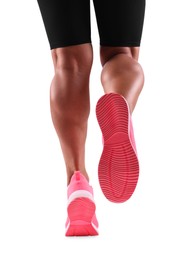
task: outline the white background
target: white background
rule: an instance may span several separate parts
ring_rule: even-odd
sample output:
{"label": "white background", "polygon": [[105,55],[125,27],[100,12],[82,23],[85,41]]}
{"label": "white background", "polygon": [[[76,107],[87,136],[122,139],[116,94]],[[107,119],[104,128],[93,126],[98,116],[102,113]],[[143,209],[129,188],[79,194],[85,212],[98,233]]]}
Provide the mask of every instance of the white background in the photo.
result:
{"label": "white background", "polygon": [[140,97],[133,119],[141,169],[139,183],[133,196],[128,202],[118,205],[108,202],[102,194],[98,183],[97,166],[102,149],[101,134],[95,116],[95,104],[103,92],[100,81],[99,39],[93,6],[91,4],[92,30],[92,38],[94,50],[94,60],[91,77],[91,110],[86,151],[86,165],[94,188],[97,207],[97,214],[100,224],[99,237],[71,238],[64,237],[66,214],[66,173],[58,140],[51,121],[49,103],[49,87],[54,71],[48,42],[37,2],[32,0],[11,1],[1,1],[0,6],[0,161],[0,259],[42,260],[87,259],[163,260],[183,259],[196,260],[196,211],[195,207],[196,189],[196,136],[195,112],[196,108],[196,71],[195,0],[167,0],[163,1],[147,0],[145,21],[141,47],[140,62],[144,69],[146,77],[145,87]]}

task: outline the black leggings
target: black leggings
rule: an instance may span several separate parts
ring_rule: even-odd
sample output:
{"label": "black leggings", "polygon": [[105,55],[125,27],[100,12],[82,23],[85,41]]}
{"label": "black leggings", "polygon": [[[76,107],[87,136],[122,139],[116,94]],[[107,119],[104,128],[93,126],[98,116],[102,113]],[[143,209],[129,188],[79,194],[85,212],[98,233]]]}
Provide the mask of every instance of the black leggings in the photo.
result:
{"label": "black leggings", "polygon": [[[91,43],[90,9],[90,0],[37,0],[39,5],[46,31],[50,46],[50,49],[85,43]],[[100,39],[100,45],[105,46],[140,46],[140,44],[142,33],[145,9],[145,0],[93,0],[97,22]]]}

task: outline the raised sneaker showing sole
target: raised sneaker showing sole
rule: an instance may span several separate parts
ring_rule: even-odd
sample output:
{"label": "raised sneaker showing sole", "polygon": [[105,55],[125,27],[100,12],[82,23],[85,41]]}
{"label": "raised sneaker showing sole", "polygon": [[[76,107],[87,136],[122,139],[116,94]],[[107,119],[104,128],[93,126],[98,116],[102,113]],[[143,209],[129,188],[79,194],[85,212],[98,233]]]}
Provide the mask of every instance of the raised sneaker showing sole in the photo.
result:
{"label": "raised sneaker showing sole", "polygon": [[110,93],[101,97],[97,103],[96,110],[97,119],[101,129],[103,137],[103,145],[104,145],[98,168],[99,183],[106,198],[112,202],[119,203],[127,201],[133,193],[137,185],[139,174],[139,164],[136,150],[131,117],[129,110],[129,107],[125,99],[120,94]]}
{"label": "raised sneaker showing sole", "polygon": [[98,222],[96,218],[95,212],[96,208],[94,201],[92,187],[88,183],[84,176],[82,176],[80,172],[76,172],[73,176],[71,182],[69,187],[68,185],[68,203],[67,210],[68,216],[66,224],[66,231],[65,236],[93,236],[98,235]]}

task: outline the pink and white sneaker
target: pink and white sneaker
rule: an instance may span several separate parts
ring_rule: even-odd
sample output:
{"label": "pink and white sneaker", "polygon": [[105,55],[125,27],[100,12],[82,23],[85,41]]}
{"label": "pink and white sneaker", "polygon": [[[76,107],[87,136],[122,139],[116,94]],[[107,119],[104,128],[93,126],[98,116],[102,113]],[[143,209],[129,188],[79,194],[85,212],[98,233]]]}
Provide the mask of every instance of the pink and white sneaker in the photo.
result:
{"label": "pink and white sneaker", "polygon": [[128,104],[124,97],[118,94],[110,93],[111,94],[106,94],[99,99],[96,108],[96,113],[103,137],[103,151],[100,160],[98,170],[100,186],[107,199],[113,202],[119,203],[124,202],[130,198],[136,187],[139,175],[139,165],[136,148],[131,117]]}
{"label": "pink and white sneaker", "polygon": [[96,208],[93,196],[93,190],[84,176],[79,171],[75,171],[73,175],[67,191],[68,195],[68,202],[67,211],[68,215],[67,220],[65,225],[66,229],[65,236],[93,236],[98,235],[98,222],[95,213]]}

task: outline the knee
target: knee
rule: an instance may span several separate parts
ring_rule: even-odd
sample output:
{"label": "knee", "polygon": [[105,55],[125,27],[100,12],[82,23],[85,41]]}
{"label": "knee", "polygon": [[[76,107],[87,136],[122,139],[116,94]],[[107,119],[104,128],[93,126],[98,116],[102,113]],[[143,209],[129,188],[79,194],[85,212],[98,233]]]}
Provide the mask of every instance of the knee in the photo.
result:
{"label": "knee", "polygon": [[84,76],[88,75],[91,69],[93,60],[92,46],[90,44],[86,45],[87,44],[81,44],[83,45],[70,46],[62,48],[53,49],[52,52],[53,61],[54,61],[55,74],[61,73],[64,74],[81,74],[79,75]]}
{"label": "knee", "polygon": [[131,51],[129,47],[113,47],[105,46],[101,46],[100,49],[100,58],[102,66],[103,66],[111,59],[115,56],[120,54],[124,54],[128,56],[129,57],[131,57],[132,56]]}
{"label": "knee", "polygon": [[111,52],[109,56],[107,52],[107,54],[108,55],[102,54],[106,56],[102,56],[103,61],[105,61],[104,65],[105,65],[102,71],[101,76],[101,81],[104,86],[106,84],[112,80],[116,79],[123,78],[124,81],[129,82],[134,78],[137,79],[138,82],[141,87],[142,88],[144,84],[144,74],[143,70],[141,66],[137,61],[137,60],[133,58],[131,53],[129,52],[130,48],[128,49],[124,48],[121,52],[117,51],[118,52]]}
{"label": "knee", "polygon": [[64,108],[67,103],[74,101],[72,100],[86,91],[88,87],[89,78],[93,60],[93,56],[92,49],[91,45],[81,44],[83,45],[71,46],[62,48],[52,49],[52,58],[53,58],[55,74],[51,85],[50,94],[51,101],[59,106]]}

